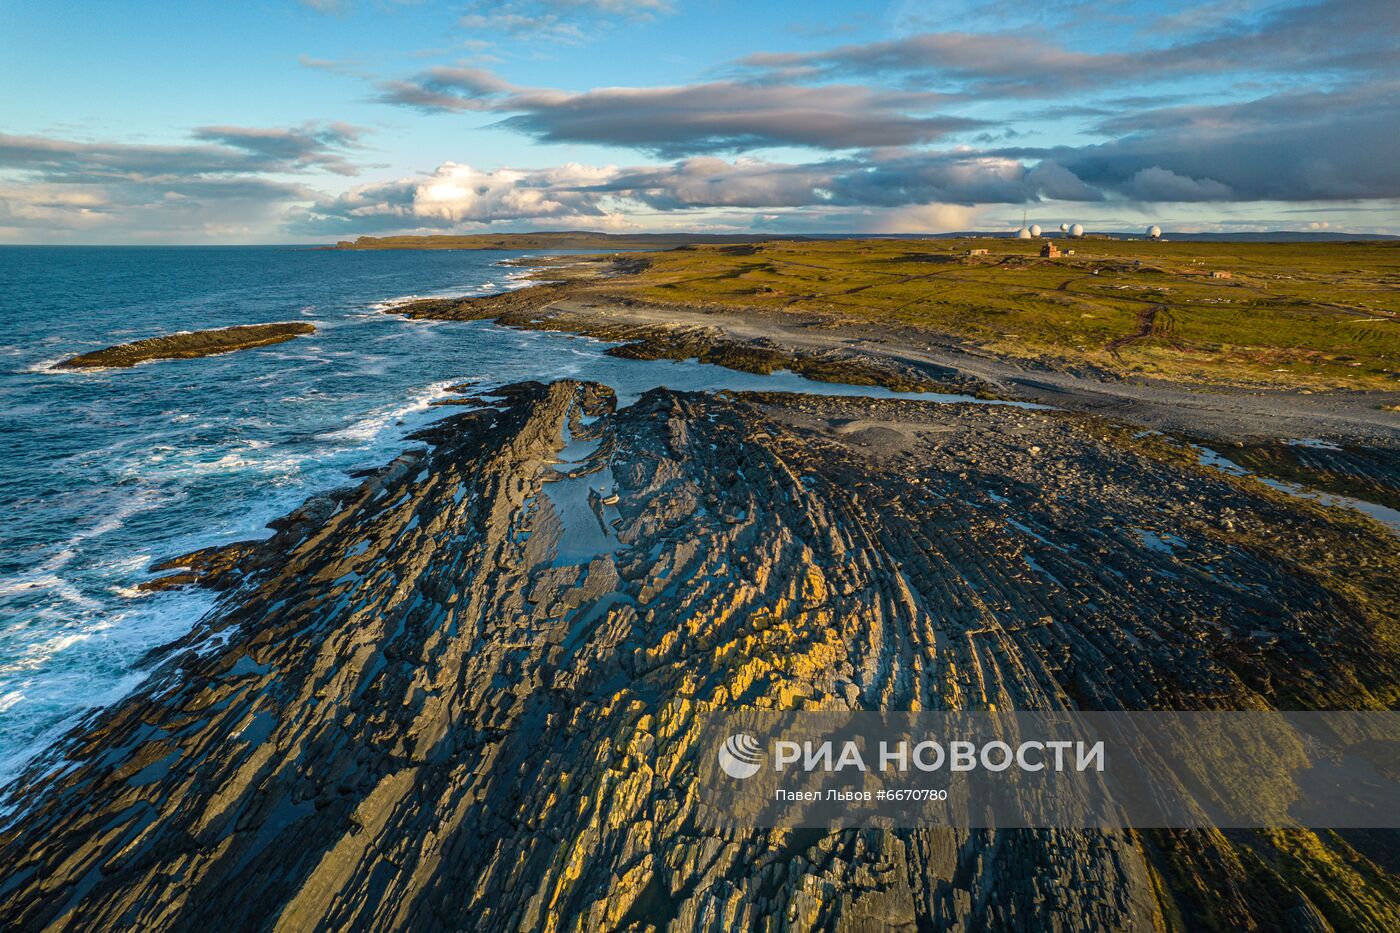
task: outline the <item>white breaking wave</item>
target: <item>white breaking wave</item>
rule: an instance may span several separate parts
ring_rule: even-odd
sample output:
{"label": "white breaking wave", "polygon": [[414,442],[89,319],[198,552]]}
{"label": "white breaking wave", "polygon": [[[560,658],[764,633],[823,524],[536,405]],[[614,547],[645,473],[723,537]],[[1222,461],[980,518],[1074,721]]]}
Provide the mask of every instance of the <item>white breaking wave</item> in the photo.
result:
{"label": "white breaking wave", "polygon": [[30,645],[24,653],[0,667],[0,713],[24,706],[31,712],[23,721],[8,720],[0,737],[0,788],[11,781],[38,754],[94,710],[115,703],[145,681],[149,672],[126,667],[125,658],[140,656],[147,647],[171,641],[183,635],[214,606],[215,595],[197,589],[154,595],[126,612],[107,615],[79,629],[58,634]]}
{"label": "white breaking wave", "polygon": [[367,441],[375,439],[388,428],[411,415],[428,410],[432,400],[446,396],[448,387],[460,380],[442,380],[433,383],[417,393],[405,404],[385,408],[344,428],[318,435],[322,439],[342,441]]}

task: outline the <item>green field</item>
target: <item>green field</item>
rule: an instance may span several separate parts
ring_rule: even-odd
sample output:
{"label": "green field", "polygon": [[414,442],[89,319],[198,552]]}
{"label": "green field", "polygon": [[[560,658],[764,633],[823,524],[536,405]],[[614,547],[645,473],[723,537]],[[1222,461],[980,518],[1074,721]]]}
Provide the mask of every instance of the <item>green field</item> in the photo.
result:
{"label": "green field", "polygon": [[[1400,243],[1209,243],[1089,239],[1057,241],[1075,254],[1057,259],[1040,259],[1041,242],[983,238],[960,240],[853,240],[693,246],[647,255],[651,267],[610,287],[655,302],[826,314],[841,319],[909,325],[1005,355],[1037,359],[1055,366],[1091,366],[1120,375],[1141,374],[1214,384],[1286,385],[1310,388],[1396,389],[1400,378]],[[968,255],[972,249],[987,249],[988,255]]]}

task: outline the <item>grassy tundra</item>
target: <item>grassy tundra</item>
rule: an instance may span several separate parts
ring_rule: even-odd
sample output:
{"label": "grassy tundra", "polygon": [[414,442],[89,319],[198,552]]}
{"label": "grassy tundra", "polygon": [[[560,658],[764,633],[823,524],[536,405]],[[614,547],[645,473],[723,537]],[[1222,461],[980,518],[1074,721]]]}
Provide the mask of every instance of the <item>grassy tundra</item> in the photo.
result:
{"label": "grassy tundra", "polygon": [[[1075,254],[1053,260],[1039,257],[1042,241],[879,239],[692,246],[647,255],[648,266],[642,274],[615,281],[610,288],[651,302],[731,309],[816,313],[865,322],[910,326],[1002,355],[1037,360],[1059,368],[1090,366],[1119,375],[1149,375],[1201,383],[1356,389],[1395,389],[1400,381],[1400,243],[1204,243],[1089,239],[1057,241]],[[970,255],[971,249],[988,249],[988,255]]]}

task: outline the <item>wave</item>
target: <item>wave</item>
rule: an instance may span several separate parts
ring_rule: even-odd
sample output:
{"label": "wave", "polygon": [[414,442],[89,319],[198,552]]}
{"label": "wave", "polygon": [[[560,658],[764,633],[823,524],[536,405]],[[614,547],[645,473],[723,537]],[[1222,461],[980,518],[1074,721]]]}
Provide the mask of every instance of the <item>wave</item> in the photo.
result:
{"label": "wave", "polygon": [[[23,654],[0,667],[0,757],[0,788],[7,784],[41,753],[86,716],[123,698],[147,679],[148,671],[128,668],[128,659],[139,657],[151,646],[167,643],[189,631],[214,605],[215,597],[200,590],[153,595],[128,611],[110,615],[80,630],[58,633],[31,644]],[[45,763],[50,769],[63,766],[61,757]],[[3,810],[13,809],[13,800]]]}
{"label": "wave", "polygon": [[79,546],[89,540],[120,529],[129,518],[155,507],[162,497],[153,490],[147,490],[121,501],[92,526],[80,530],[63,541],[46,560],[34,567],[18,574],[0,577],[0,595],[14,595],[20,592],[38,587],[43,583],[61,586],[64,582],[55,575],[76,557]]}
{"label": "wave", "polygon": [[409,416],[429,410],[431,401],[449,394],[447,388],[459,380],[449,380],[436,381],[413,395],[407,403],[382,409],[341,429],[320,434],[319,438],[336,441],[370,441],[382,434],[386,429]]}
{"label": "wave", "polygon": [[58,364],[73,357],[75,353],[69,352],[58,356],[43,359],[22,367],[17,372],[28,374],[52,374],[75,375],[88,375],[108,372],[112,367],[93,367],[65,369],[58,368]]}
{"label": "wave", "polygon": [[386,312],[415,301],[434,299],[446,299],[466,297],[476,297],[500,292],[517,290],[535,283],[535,280],[529,278],[532,270],[524,269],[519,271],[506,272],[503,278],[504,282],[499,284],[491,279],[447,289],[402,295],[369,303],[368,308],[377,313]]}

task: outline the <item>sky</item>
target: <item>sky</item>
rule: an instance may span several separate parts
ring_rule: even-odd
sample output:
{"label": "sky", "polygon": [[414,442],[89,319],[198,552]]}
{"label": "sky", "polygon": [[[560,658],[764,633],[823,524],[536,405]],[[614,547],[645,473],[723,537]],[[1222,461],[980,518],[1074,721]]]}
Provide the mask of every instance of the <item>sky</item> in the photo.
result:
{"label": "sky", "polygon": [[251,0],[235,4],[197,0],[0,0],[0,243],[321,243],[367,235],[562,230],[800,233],[931,233],[1082,222],[1088,230],[1136,230],[1157,223],[1169,232],[1305,230],[1400,234],[1400,2],[1393,0],[1246,0],[1008,3],[983,0],[739,2],[728,0]]}

